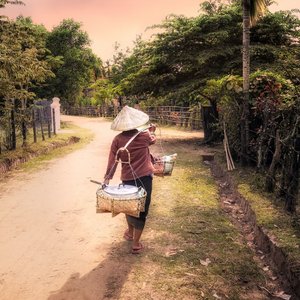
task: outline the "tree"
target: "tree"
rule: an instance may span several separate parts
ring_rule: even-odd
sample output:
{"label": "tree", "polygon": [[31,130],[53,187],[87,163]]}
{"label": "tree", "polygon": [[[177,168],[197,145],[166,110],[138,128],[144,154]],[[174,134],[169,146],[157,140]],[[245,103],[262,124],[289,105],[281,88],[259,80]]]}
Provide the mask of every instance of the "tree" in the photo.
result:
{"label": "tree", "polygon": [[243,6],[243,105],[243,112],[241,120],[242,154],[242,162],[247,165],[248,158],[247,158],[249,150],[249,86],[250,64],[250,27],[255,24],[259,17],[261,17],[265,12],[267,8],[267,0],[242,0]]}
{"label": "tree", "polygon": [[[183,16],[169,16],[160,24],[152,27],[159,30],[150,41],[138,43],[131,52],[125,52],[121,55],[117,55],[118,61],[109,67],[111,71],[109,77],[120,89],[126,96],[131,97],[136,96],[143,99],[156,99],[158,104],[187,106],[200,101],[208,101],[202,96],[207,80],[214,79],[230,74],[242,75],[242,47],[241,43],[242,37],[242,7],[240,1],[235,1],[230,5],[223,6],[215,11],[203,12],[198,16],[193,18],[187,18]],[[295,41],[299,40],[299,20],[289,12],[279,12],[274,14],[270,13],[260,19],[258,23],[251,28],[251,66],[253,71],[259,70],[271,70],[284,75],[287,67],[293,71],[295,83],[299,75],[299,46]]]}
{"label": "tree", "polygon": [[[150,42],[144,44],[134,48],[132,55],[124,60],[123,66],[127,66],[124,79],[121,83],[126,83],[126,94],[147,95],[164,98],[167,103],[181,105],[187,105],[199,99],[199,90],[204,86],[207,79],[219,76],[224,73],[231,73],[241,69],[241,62],[238,58],[241,48],[240,42],[242,34],[239,24],[242,20],[241,13],[241,7],[236,5],[218,7],[217,12],[213,13],[209,11],[195,18],[189,18],[174,15],[168,16],[162,24],[153,26],[154,29],[159,31]],[[128,61],[135,62],[134,64],[127,65]]]}
{"label": "tree", "polygon": [[53,97],[54,95],[60,97],[63,103],[70,105],[73,105],[79,101],[83,90],[96,80],[97,76],[101,76],[101,69],[102,63],[100,59],[95,56],[89,46],[90,42],[87,33],[81,30],[81,24],[71,19],[64,20],[48,34],[46,46],[55,57],[61,57],[63,64],[53,70],[56,76],[53,80],[48,81],[48,87],[46,90],[46,95]]}
{"label": "tree", "polygon": [[115,88],[114,84],[107,79],[98,79],[96,82],[91,85],[91,87],[93,91],[92,104],[97,105],[101,105],[108,104],[110,103],[111,99],[113,99],[118,92]]}
{"label": "tree", "polygon": [[[48,63],[43,59],[45,51],[45,39],[41,36],[47,31],[43,26],[39,26],[40,34],[35,31],[38,27],[33,25],[31,19],[19,17],[15,22],[10,20],[4,16],[0,16],[0,79],[0,106],[1,110],[0,113],[4,118],[0,125],[6,129],[7,148],[16,149],[16,125],[19,120],[22,131],[23,145],[26,146],[27,132],[27,118],[26,109],[35,96],[35,94],[32,90],[34,86],[43,82],[49,77],[53,76]],[[15,0],[0,0],[0,8],[4,7],[8,4],[25,4],[21,1]]]}
{"label": "tree", "polygon": [[[250,87],[249,91],[251,99],[250,105],[249,140],[249,160],[252,166],[256,166],[256,171],[265,177],[265,183],[263,187],[269,192],[276,192],[278,196],[282,197],[285,203],[285,206],[288,211],[294,212],[295,210],[299,184],[299,140],[300,117],[299,106],[299,92],[294,85],[280,74],[268,71],[257,71],[250,74]],[[236,158],[240,157],[241,149],[241,136],[239,130],[240,117],[243,106],[243,78],[239,76],[228,75],[216,80],[209,80],[204,91],[209,97],[218,98],[218,107],[220,118],[220,123],[219,128],[223,128],[223,123],[226,124],[226,129],[233,156]]]}
{"label": "tree", "polygon": [[7,4],[17,4],[21,5],[19,4],[25,4],[21,1],[17,0],[0,0],[0,8],[4,8]]}
{"label": "tree", "polygon": [[[170,16],[160,25],[154,26],[154,29],[159,29],[160,33],[156,35],[154,39],[148,43],[138,43],[134,49],[131,56],[127,57],[123,62],[123,80],[119,80],[126,89],[127,94],[163,96],[177,104],[188,104],[191,100],[191,95],[200,85],[205,83],[205,78],[219,74],[225,69],[229,72],[237,66],[224,64],[224,60],[229,61],[229,57],[236,57],[239,50],[238,46],[232,44],[227,38],[228,34],[225,31],[223,27],[232,22],[235,23],[235,19],[239,17],[235,8],[228,12],[229,16],[219,15],[213,17],[209,16],[204,16],[197,18],[188,18],[181,16]],[[235,37],[237,30],[234,26],[228,25],[228,30],[231,37]]]}
{"label": "tree", "polygon": [[[43,59],[45,51],[44,44],[38,42],[38,41],[26,22],[30,20],[25,20],[10,21],[6,19],[1,19],[0,24],[0,97],[7,112],[11,115],[11,119],[16,119],[14,114],[17,106],[19,110],[19,119],[22,129],[23,145],[26,145],[26,110],[35,96],[35,94],[32,89],[37,84],[44,82],[49,77],[54,76],[47,61]],[[8,126],[11,130],[10,148],[15,148],[15,123],[11,126]]]}

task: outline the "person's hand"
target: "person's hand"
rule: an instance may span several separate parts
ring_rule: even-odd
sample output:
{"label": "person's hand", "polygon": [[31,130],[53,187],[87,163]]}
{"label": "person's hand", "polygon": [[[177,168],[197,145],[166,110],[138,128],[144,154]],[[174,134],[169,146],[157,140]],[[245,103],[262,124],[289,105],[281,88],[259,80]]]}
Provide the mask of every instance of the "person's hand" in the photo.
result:
{"label": "person's hand", "polygon": [[151,123],[149,126],[149,131],[150,133],[154,133],[156,129],[156,125]]}

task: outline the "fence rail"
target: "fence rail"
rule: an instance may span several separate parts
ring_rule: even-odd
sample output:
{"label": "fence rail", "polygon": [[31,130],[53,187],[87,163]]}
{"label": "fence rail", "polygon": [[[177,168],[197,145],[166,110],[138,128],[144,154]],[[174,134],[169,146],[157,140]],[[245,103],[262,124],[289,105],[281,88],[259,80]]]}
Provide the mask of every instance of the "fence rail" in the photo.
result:
{"label": "fence rail", "polygon": [[[169,125],[174,125],[178,126],[192,129],[197,130],[202,129],[202,123],[201,110],[200,106],[187,107],[173,106],[148,106],[144,107],[141,107],[141,110],[148,114],[152,122],[156,122],[160,124]],[[68,115],[76,115],[98,117],[115,117],[120,110],[120,107],[108,106],[101,106],[97,107],[93,106],[88,106],[84,107],[72,107],[64,108],[63,112]]]}
{"label": "fence rail", "polygon": [[[32,132],[31,136],[36,143],[38,139],[45,140],[46,136],[50,138],[52,133],[56,134],[55,126],[51,128],[52,117],[51,113],[50,102],[46,100],[35,102],[34,106],[25,109],[21,109],[17,102],[13,107],[1,108],[0,113],[0,155],[3,151],[14,150],[20,143],[24,145],[28,142],[27,133]],[[169,106],[146,106],[139,108],[148,114],[151,122],[166,125],[172,125],[197,130],[202,129],[201,109],[200,105],[191,107]],[[115,117],[122,108],[112,105],[105,105],[101,106],[70,107],[62,108],[63,113],[70,115],[86,116],[93,117]]]}
{"label": "fence rail", "polygon": [[152,107],[144,107],[144,111],[149,115],[150,119],[161,124],[169,124],[178,126],[197,130],[202,129],[202,125],[201,110],[200,106],[189,107],[171,106],[154,106]]}
{"label": "fence rail", "polygon": [[56,134],[55,127],[51,128],[52,122],[55,122],[54,108],[52,110],[50,101],[39,101],[35,102],[34,106],[28,107],[24,109],[16,105],[17,103],[10,107],[2,107],[0,110],[0,154],[1,154],[7,151],[14,150],[22,145],[24,146],[31,142],[35,143],[40,139],[44,140],[48,137],[50,139],[52,134]]}

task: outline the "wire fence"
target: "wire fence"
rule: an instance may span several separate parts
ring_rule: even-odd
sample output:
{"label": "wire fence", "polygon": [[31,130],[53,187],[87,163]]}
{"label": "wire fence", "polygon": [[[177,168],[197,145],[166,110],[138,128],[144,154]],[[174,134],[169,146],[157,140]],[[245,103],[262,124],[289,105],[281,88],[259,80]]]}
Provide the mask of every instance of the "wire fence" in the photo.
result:
{"label": "wire fence", "polygon": [[79,116],[98,117],[112,117],[116,116],[119,110],[115,107],[111,105],[105,105],[101,106],[84,106],[80,107],[64,106],[62,110],[64,114],[69,115]]}
{"label": "wire fence", "polygon": [[32,143],[35,143],[40,140],[45,140],[56,134],[55,120],[56,116],[54,111],[51,107],[51,102],[47,100],[43,100],[41,101],[37,101],[30,107],[26,108],[22,108],[16,101],[10,106],[0,108],[0,154],[7,152]]}
{"label": "wire fence", "polygon": [[189,128],[194,130],[198,130],[202,129],[202,124],[201,109],[200,105],[198,106],[189,107],[171,106],[148,106],[143,109],[149,116],[151,121],[156,122],[160,124],[171,125],[175,125],[181,127]]}
{"label": "wire fence", "polygon": [[[202,129],[202,124],[201,109],[200,105],[198,106],[189,107],[171,106],[149,106],[137,107],[149,115],[151,122],[153,122],[165,125],[173,125],[181,127],[189,128],[194,130],[198,130]],[[70,107],[65,107],[63,110],[64,113],[68,115],[73,115],[95,117],[115,117],[121,108],[110,105],[100,106]]]}
{"label": "wire fence", "polygon": [[[293,133],[290,138],[279,135],[279,128],[272,128],[268,131],[254,130],[250,130],[250,134],[252,139],[251,152],[248,158],[265,177],[265,186],[268,191],[276,194],[283,198],[290,210],[294,210],[299,201],[299,179],[300,157],[300,127],[298,123],[298,127],[294,125],[297,132]],[[45,101],[44,102],[36,103],[30,108],[24,110],[19,107],[0,108],[0,155],[4,151],[14,150],[18,145],[28,142],[27,132],[30,132],[31,142],[35,142],[42,139],[50,138],[52,134],[56,133],[51,126],[54,116],[51,112],[49,102]],[[191,107],[170,106],[147,106],[139,108],[148,114],[151,122],[166,125],[173,125],[195,130],[199,130],[203,128],[203,110],[199,104]],[[115,117],[122,108],[111,105],[104,105],[102,106],[68,107],[62,109],[64,114],[73,115],[95,117]],[[229,132],[228,137],[232,149],[238,142]],[[241,149],[236,149],[237,154]]]}

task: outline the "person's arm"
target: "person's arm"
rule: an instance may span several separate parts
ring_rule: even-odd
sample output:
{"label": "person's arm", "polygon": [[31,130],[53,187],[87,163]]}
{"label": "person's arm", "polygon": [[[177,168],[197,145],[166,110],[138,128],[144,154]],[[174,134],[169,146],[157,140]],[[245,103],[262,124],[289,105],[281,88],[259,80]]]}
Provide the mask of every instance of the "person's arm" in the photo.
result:
{"label": "person's arm", "polygon": [[109,182],[113,177],[117,167],[116,158],[117,148],[117,144],[116,139],[114,139],[111,146],[109,155],[107,167],[106,172],[104,176],[104,184],[107,184],[107,186]]}

